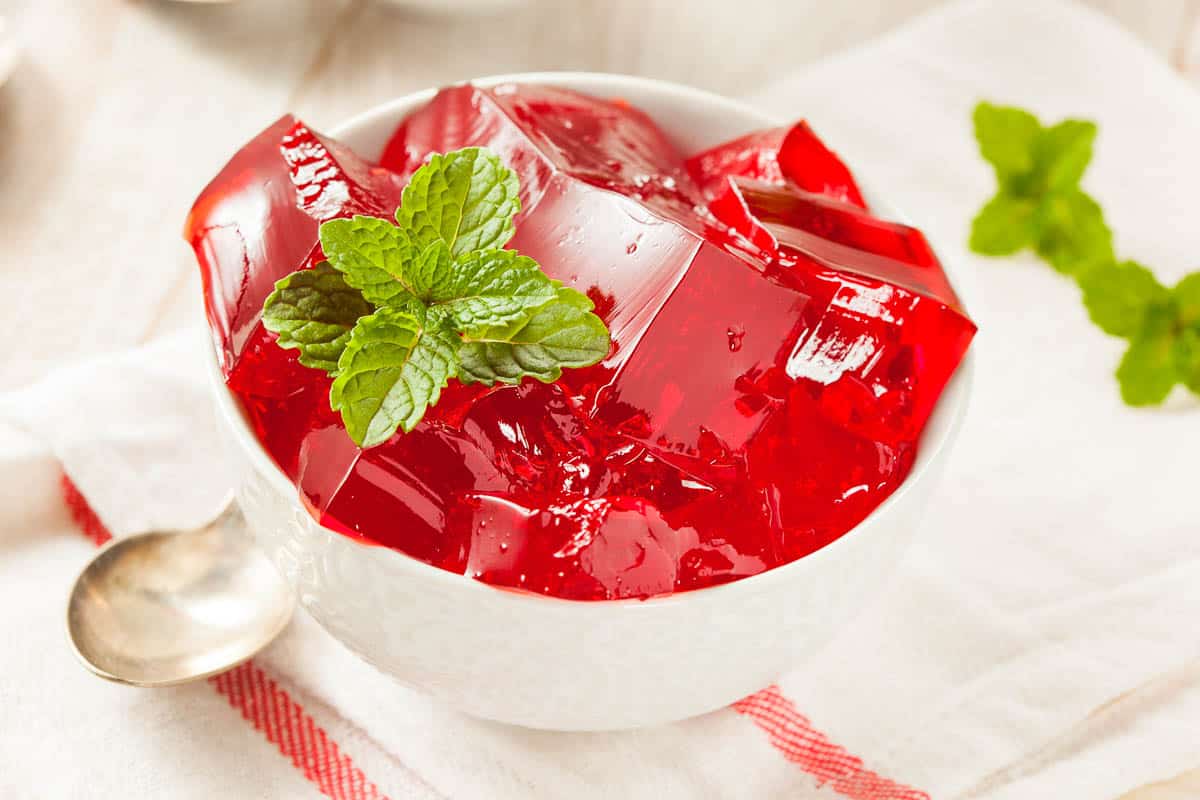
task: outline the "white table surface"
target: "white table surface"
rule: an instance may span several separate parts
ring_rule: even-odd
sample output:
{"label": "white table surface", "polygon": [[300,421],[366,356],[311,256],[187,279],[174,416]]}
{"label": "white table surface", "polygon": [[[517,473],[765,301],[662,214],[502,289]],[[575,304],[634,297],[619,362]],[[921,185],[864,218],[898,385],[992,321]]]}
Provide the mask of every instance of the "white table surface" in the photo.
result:
{"label": "white table surface", "polygon": [[[6,240],[0,266],[0,341],[0,391],[24,385],[63,362],[141,342],[201,319],[197,270],[179,231],[195,194],[239,145],[284,111],[292,110],[319,128],[407,91],[484,74],[541,69],[569,69],[627,72],[680,81],[731,95],[748,94],[772,77],[875,36],[938,4],[937,0],[864,0],[839,4],[820,0],[657,1],[653,0],[510,0],[489,14],[418,11],[371,0],[244,0],[226,5],[117,0],[0,0],[0,7],[23,50],[21,64],[0,92],[0,228]],[[1132,30],[1147,45],[1200,86],[1200,0],[1088,0]],[[1199,769],[1124,796],[1124,800],[1163,800],[1200,796]],[[1163,686],[1146,687],[1147,702],[1162,701]],[[1175,681],[1200,685],[1196,671]]]}

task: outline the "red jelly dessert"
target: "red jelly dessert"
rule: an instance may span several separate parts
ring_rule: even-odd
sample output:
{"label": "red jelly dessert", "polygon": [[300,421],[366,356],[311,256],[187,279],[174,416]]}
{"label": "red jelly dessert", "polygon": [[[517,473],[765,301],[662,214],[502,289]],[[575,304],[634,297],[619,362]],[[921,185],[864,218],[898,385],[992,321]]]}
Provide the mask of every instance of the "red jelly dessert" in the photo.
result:
{"label": "red jelly dessert", "polygon": [[[400,123],[376,166],[287,117],[255,138],[203,192],[186,231],[202,266],[209,317],[226,377],[265,448],[296,483],[310,512],[328,527],[494,585],[580,600],[645,597],[737,580],[805,556],[847,532],[897,488],[911,468],[922,428],[975,332],[926,239],[914,229],[870,216],[849,169],[804,125],[755,133],[687,159],[645,113],[628,105],[545,86],[509,85],[486,89],[465,85],[444,90]],[[414,430],[363,451],[354,445],[328,401],[330,378],[301,364],[259,324],[262,302],[276,279],[322,260],[316,226],[325,219],[361,214],[391,218],[405,182],[430,154],[471,146],[488,146],[519,176],[522,205],[511,247],[535,259],[547,274],[589,295],[613,336],[611,355],[593,367],[565,371],[557,382],[488,387],[452,382]]]}

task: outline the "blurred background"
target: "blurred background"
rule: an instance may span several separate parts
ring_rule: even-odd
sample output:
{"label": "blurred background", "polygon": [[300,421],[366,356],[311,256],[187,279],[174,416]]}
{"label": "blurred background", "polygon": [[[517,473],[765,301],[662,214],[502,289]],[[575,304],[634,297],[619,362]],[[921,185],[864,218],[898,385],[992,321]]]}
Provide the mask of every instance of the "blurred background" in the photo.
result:
{"label": "blurred background", "polygon": [[[0,361],[0,391],[24,385],[65,361],[133,344],[200,320],[199,288],[192,259],[179,234],[192,199],[238,146],[285,111],[293,111],[317,128],[327,128],[381,101],[424,87],[490,74],[529,70],[588,70],[632,73],[683,82],[736,97],[751,94],[777,78],[881,34],[940,4],[938,0],[863,0],[833,4],[824,0],[562,0],[411,0],[240,0],[220,4],[163,0],[0,0],[0,77],[10,52],[20,54],[0,93],[0,227],[6,239],[0,269],[0,337],[7,353]],[[1200,0],[1087,0],[1135,34],[1145,45],[1200,86]]]}

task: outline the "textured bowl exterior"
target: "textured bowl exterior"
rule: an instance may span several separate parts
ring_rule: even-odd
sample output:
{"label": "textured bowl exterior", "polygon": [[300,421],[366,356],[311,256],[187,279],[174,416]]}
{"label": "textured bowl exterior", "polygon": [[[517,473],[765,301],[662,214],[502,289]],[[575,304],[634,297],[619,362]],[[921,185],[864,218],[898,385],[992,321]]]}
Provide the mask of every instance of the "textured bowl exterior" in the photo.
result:
{"label": "textured bowl exterior", "polygon": [[[761,688],[804,659],[844,626],[896,564],[914,533],[965,409],[973,360],[968,354],[929,422],[914,469],[900,489],[854,530],[825,548],[798,561],[732,584],[642,601],[573,602],[496,588],[435,568],[392,550],[365,544],[320,526],[303,507],[296,489],[262,449],[211,359],[210,366],[220,425],[237,468],[238,499],[258,542],[297,592],[300,602],[327,631],[385,674],[473,715],[530,727],[563,730],[598,730],[628,728],[675,720],[719,708]],[[491,78],[551,83],[607,96],[619,96],[647,109],[686,150],[706,146],[773,121],[752,110],[696,90],[628,77],[563,73]],[[344,125],[332,133],[365,154],[378,154],[397,120],[431,96],[426,91],[385,105]]]}

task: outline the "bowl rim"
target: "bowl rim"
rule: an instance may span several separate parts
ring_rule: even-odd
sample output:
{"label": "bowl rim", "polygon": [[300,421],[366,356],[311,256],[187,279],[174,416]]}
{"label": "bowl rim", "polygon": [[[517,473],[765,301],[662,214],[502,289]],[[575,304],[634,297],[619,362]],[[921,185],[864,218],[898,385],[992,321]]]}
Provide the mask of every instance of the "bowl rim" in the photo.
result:
{"label": "bowl rim", "polygon": [[[940,396],[920,438],[913,466],[899,486],[861,521],[829,544],[793,561],[727,583],[644,598],[605,600],[580,600],[550,596],[514,588],[492,585],[424,562],[398,550],[350,537],[323,525],[305,508],[301,510],[323,532],[374,553],[431,581],[441,582],[448,588],[480,594],[497,601],[537,604],[544,608],[555,606],[583,613],[605,613],[596,609],[633,608],[648,609],[684,604],[719,603],[740,595],[760,593],[838,558],[852,537],[860,538],[876,527],[887,526],[888,511],[900,504],[942,458],[961,430],[974,380],[975,364],[974,348],[969,348]],[[493,75],[470,80],[475,86],[490,87],[506,83],[533,83],[620,95],[624,86],[652,94],[669,95],[747,120],[746,132],[787,123],[747,104],[708,91],[663,80],[612,73],[557,71],[542,71]],[[206,323],[203,330],[208,342],[206,362],[219,413],[257,474],[262,475],[275,490],[289,497],[298,508],[303,506],[298,489],[260,444],[221,372],[215,345]],[[336,139],[367,125],[429,101],[440,87],[432,87],[387,100],[331,128],[328,135]],[[870,182],[857,179],[873,206],[896,220],[908,221],[907,215],[880,198]],[[943,266],[953,282],[956,272],[943,261]]]}

